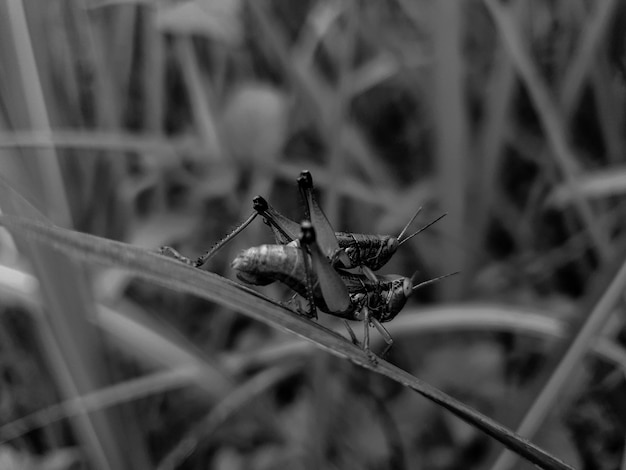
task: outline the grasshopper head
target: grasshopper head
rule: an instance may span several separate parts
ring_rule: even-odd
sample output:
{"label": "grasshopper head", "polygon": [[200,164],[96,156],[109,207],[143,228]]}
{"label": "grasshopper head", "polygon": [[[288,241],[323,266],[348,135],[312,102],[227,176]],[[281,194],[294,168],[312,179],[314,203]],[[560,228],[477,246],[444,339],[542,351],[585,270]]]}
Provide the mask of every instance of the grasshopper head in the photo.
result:
{"label": "grasshopper head", "polygon": [[389,259],[396,252],[398,248],[400,243],[398,238],[392,236],[387,240],[386,249],[389,254]]}
{"label": "grasshopper head", "polygon": [[385,309],[380,319],[381,322],[386,322],[392,320],[401,311],[412,292],[413,288],[413,283],[411,279],[406,277],[401,277],[392,281],[392,282],[387,294]]}

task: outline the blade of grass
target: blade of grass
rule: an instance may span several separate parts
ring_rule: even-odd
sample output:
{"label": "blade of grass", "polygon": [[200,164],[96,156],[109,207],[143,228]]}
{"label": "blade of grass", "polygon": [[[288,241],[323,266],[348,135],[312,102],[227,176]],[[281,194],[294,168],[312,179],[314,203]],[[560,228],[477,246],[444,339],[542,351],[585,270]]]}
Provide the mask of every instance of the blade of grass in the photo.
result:
{"label": "blade of grass", "polygon": [[578,49],[568,69],[563,75],[567,77],[563,84],[562,92],[560,98],[561,105],[565,116],[571,116],[578,102],[586,79],[589,73],[592,73],[592,67],[596,59],[598,47],[604,37],[605,32],[615,9],[618,4],[617,0],[605,0],[605,1],[594,3],[596,11],[590,21],[589,15],[585,15],[582,24],[585,28],[580,38]]}
{"label": "blade of grass", "polygon": [[76,17],[76,27],[81,29],[80,36],[85,42],[86,54],[93,68],[94,90],[92,98],[94,102],[94,110],[97,128],[112,130],[121,128],[122,108],[120,101],[121,96],[117,91],[116,76],[117,70],[108,58],[107,55],[110,38],[105,15],[103,11],[97,11],[91,16],[86,8],[78,8],[74,10]]}
{"label": "blade of grass", "polygon": [[[0,40],[6,47],[0,49],[0,61],[3,65],[3,84],[6,83],[7,88],[0,90],[13,128],[23,128],[46,132],[50,132],[51,126],[30,33],[22,0],[0,3]],[[42,202],[47,202],[46,207],[53,219],[64,225],[69,224],[71,220],[62,177],[58,163],[56,151],[50,146],[37,151],[25,154],[26,159],[21,162],[34,182],[33,196],[40,197]]]}
{"label": "blade of grass", "polygon": [[80,395],[27,415],[19,419],[0,426],[0,444],[13,440],[36,429],[45,427],[54,422],[73,417],[78,417],[87,412],[100,411],[107,408],[134,400],[184,387],[195,382],[199,370],[191,365],[170,370],[156,372],[145,376],[123,382]]}
{"label": "blade of grass", "polygon": [[[474,274],[483,261],[483,240],[487,239],[487,231],[491,213],[498,188],[496,181],[499,171],[509,125],[509,115],[517,87],[517,82],[513,65],[508,55],[502,46],[498,46],[487,86],[485,117],[478,143],[478,159],[477,172],[474,177],[479,182],[476,194],[476,199],[468,210],[474,213],[468,218],[473,221],[471,225],[469,253],[476,253],[468,263],[470,278]],[[519,9],[520,1],[515,6]]]}
{"label": "blade of grass", "polygon": [[[334,133],[329,120],[328,111],[333,109],[333,94],[315,68],[311,66],[308,53],[305,57],[301,57],[297,54],[298,48],[296,44],[293,54],[288,45],[288,40],[282,32],[281,28],[267,11],[268,7],[261,2],[249,2],[248,6],[253,20],[257,23],[262,37],[262,42],[269,48],[276,58],[281,68],[304,102],[303,107],[310,116],[319,133],[328,141]],[[392,179],[384,166],[380,164],[380,160],[357,125],[351,120],[346,123],[344,135],[343,148],[350,152],[350,156],[359,167],[376,186],[392,186]]]}
{"label": "blade of grass", "polygon": [[139,5],[133,4],[126,4],[113,8],[106,26],[111,35],[108,52],[111,57],[108,62],[115,64],[116,74],[114,78],[117,83],[117,95],[125,97],[130,95],[130,90],[133,70],[132,70],[135,51],[135,47],[128,47],[134,42],[135,26],[137,23]]}
{"label": "blade of grass", "polygon": [[[475,305],[455,304],[438,307],[420,307],[420,309],[405,309],[400,316],[386,326],[394,338],[400,339],[406,335],[408,341],[414,340],[416,335],[426,335],[434,333],[463,334],[469,331],[483,332],[487,331],[511,333],[549,340],[554,339],[560,340],[566,339],[569,332],[568,326],[562,321],[552,318],[553,313],[522,309],[518,306],[481,303]],[[258,368],[272,364],[286,357],[306,354],[313,347],[308,343],[295,340],[276,345],[268,346],[250,353],[240,353],[229,355],[224,358],[224,365],[230,370],[246,370]],[[593,344],[590,351],[600,359],[616,367],[621,367],[626,370],[626,349],[609,339],[602,337]],[[372,344],[379,344],[383,341],[375,336]]]}
{"label": "blade of grass", "polygon": [[[599,117],[599,123],[607,151],[607,160],[614,164],[622,161],[625,145],[623,137],[624,121],[624,110],[619,106],[615,106],[615,102],[623,102],[623,98],[619,99],[620,92],[611,79],[606,60],[599,59],[599,65],[592,70],[591,75],[592,85]],[[624,94],[622,89],[622,97]]]}
{"label": "blade of grass", "polygon": [[[613,197],[623,195],[626,191],[626,166],[622,165],[613,165],[599,170],[585,172],[582,176],[578,178],[578,185],[581,193],[584,197],[589,199]],[[547,204],[561,207],[570,202],[572,197],[568,187],[564,186],[558,186],[549,195],[547,199]]]}
{"label": "blade of grass", "polygon": [[555,159],[566,183],[575,197],[574,203],[577,211],[593,243],[594,249],[603,261],[610,261],[610,243],[607,234],[599,229],[590,206],[581,196],[576,183],[577,163],[569,144],[563,118],[545,82],[539,72],[522,40],[518,25],[513,21],[510,8],[503,6],[498,0],[483,0],[491,15],[518,72],[531,97],[541,123],[554,154]]}
{"label": "blade of grass", "polygon": [[328,220],[335,221],[340,221],[340,196],[337,189],[341,184],[346,168],[345,153],[342,146],[343,136],[348,118],[350,102],[349,93],[349,85],[354,57],[358,14],[354,4],[354,0],[345,0],[342,2],[346,24],[342,33],[343,39],[338,46],[337,61],[338,83],[334,91],[334,98],[331,102],[332,106],[328,116],[331,131],[328,137],[328,154],[327,167],[331,178],[326,193],[325,209]]}
{"label": "blade of grass", "polygon": [[[100,389],[73,398],[52,408],[51,415],[43,410],[0,428],[0,439],[13,439],[36,427],[44,426],[54,420],[74,416],[79,410],[94,411],[143,397],[146,389],[152,389],[152,393],[158,393],[177,387],[182,387],[192,384],[201,390],[201,397],[211,401],[220,400],[233,390],[235,382],[230,376],[240,374],[243,370],[217,364],[191,344],[188,340],[163,327],[161,323],[149,317],[137,308],[124,308],[126,304],[119,303],[116,311],[102,305],[97,305],[97,316],[91,320],[124,349],[150,367],[168,367],[170,371],[143,377]],[[10,298],[23,304],[40,319],[43,315],[37,280],[31,275],[0,265],[0,292],[5,292]],[[263,407],[252,410],[269,429],[279,430],[274,418]],[[182,383],[176,386],[176,377],[181,377]],[[65,413],[67,403],[73,411]],[[50,420],[40,420],[49,416]]]}
{"label": "blade of grass", "polygon": [[[104,358],[100,349],[97,333],[86,320],[91,306],[85,277],[75,265],[49,248],[22,240],[15,240],[21,250],[30,255],[32,267],[39,277],[49,279],[42,291],[48,314],[37,324],[39,337],[44,355],[52,369],[54,378],[62,394],[70,398],[95,388],[106,380]],[[27,21],[22,0],[0,3],[0,23],[7,23],[0,28],[3,43],[13,45],[15,58],[7,63],[15,62],[14,87],[9,91],[12,103],[17,96],[23,98],[8,109],[16,127],[46,131],[51,130],[50,115],[43,93],[45,87],[42,82],[52,75],[39,75],[33,44],[47,44],[42,27],[29,30],[29,25],[40,25],[38,20],[45,10],[32,7]],[[143,446],[137,441],[133,442],[131,427],[121,428],[119,409],[108,413],[83,414],[72,420],[76,437],[83,444],[92,464],[100,468],[130,469],[131,461],[140,469],[147,461]],[[51,214],[63,224],[71,225],[71,218],[66,192],[54,147],[47,147],[37,152],[25,152],[23,161],[30,187],[46,212]],[[4,212],[28,215],[35,217],[41,216],[29,205],[25,205],[2,187],[0,201]],[[124,452],[123,446],[137,444],[133,453]],[[10,55],[10,47],[2,50]]]}
{"label": "blade of grass", "polygon": [[[572,2],[576,14],[579,18],[584,28],[577,50],[571,63],[564,75],[564,79],[559,98],[559,103],[565,117],[571,119],[580,101],[586,80],[590,74],[591,84],[595,94],[598,111],[600,115],[601,129],[604,134],[608,149],[608,158],[620,155],[621,146],[617,127],[620,119],[615,119],[615,112],[611,105],[616,97],[607,95],[606,62],[597,58],[597,51],[613,13],[618,3],[614,0],[607,0],[596,5],[596,11],[590,21],[584,5],[579,2]],[[566,182],[557,189],[568,193],[572,190]],[[548,158],[547,154],[543,151],[541,158]],[[595,66],[599,60],[599,67]]]}
{"label": "blade of grass", "polygon": [[180,35],[175,40],[174,46],[179,59],[188,94],[188,100],[192,110],[197,131],[207,149],[206,157],[211,160],[221,160],[224,156],[224,148],[220,140],[218,126],[215,117],[215,102],[206,90],[207,82],[202,78],[195,53],[193,48],[193,44],[190,37]]}
{"label": "blade of grass", "polygon": [[[436,159],[439,194],[437,199],[443,208],[453,214],[440,228],[446,238],[463,232],[466,220],[468,182],[466,178],[470,149],[468,135],[467,112],[465,105],[463,82],[464,70],[461,47],[463,3],[452,0],[440,0],[433,4],[433,25],[431,30],[433,37],[435,59],[433,66],[433,86],[434,92],[432,105],[434,109]],[[466,271],[467,253],[463,250],[450,246],[445,250],[441,250],[441,269],[445,272]],[[466,284],[469,278],[461,277],[438,286],[445,298],[450,299],[458,298],[462,293],[464,279]]]}
{"label": "blade of grass", "polygon": [[101,130],[92,131],[86,130],[77,131],[73,130],[55,130],[44,131],[24,131],[4,132],[0,133],[0,148],[30,147],[41,148],[65,147],[75,149],[108,150],[122,152],[131,151],[150,154],[173,156],[179,153],[189,152],[194,149],[202,149],[201,142],[193,142],[186,138],[180,139],[166,138],[162,136],[153,134],[134,134],[122,131],[112,132]]}
{"label": "blade of grass", "polygon": [[[93,312],[85,275],[75,264],[59,253],[33,241],[17,238],[16,242],[20,250],[28,254],[33,270],[39,278],[47,281],[41,285],[42,298],[48,315],[42,316],[37,324],[42,348],[53,372],[53,376],[62,394],[66,397],[71,398],[98,388],[106,381],[104,361],[100,347],[100,338],[88,319]],[[122,469],[131,467],[129,457],[136,464],[135,468],[143,468],[144,450],[138,443],[132,457],[126,455],[124,443],[132,442],[132,437],[125,432],[133,426],[122,428],[118,409],[106,413],[82,414],[71,421],[75,428],[76,436],[84,445],[92,462],[100,468]],[[5,213],[23,214],[49,224],[44,216],[5,184],[0,184],[0,206]],[[126,436],[126,440],[121,440],[118,436]]]}
{"label": "blade of grass", "polygon": [[5,215],[0,217],[0,223],[15,233],[39,241],[49,247],[76,258],[85,263],[95,263],[127,269],[138,276],[167,288],[192,294],[221,304],[278,329],[298,335],[332,354],[349,360],[355,364],[385,376],[413,390],[446,409],[542,468],[563,470],[572,468],[494,421],[417,378],[381,359],[373,361],[367,353],[344,338],[321,326],[297,315],[258,293],[212,273],[195,269],[171,259],[118,242],[43,224],[27,219]]}
{"label": "blade of grass", "polygon": [[[85,101],[91,106],[91,115],[86,126],[94,125],[98,129],[114,131],[124,128],[128,95],[122,92],[122,88],[128,81],[124,67],[117,67],[116,58],[111,53],[112,29],[111,18],[115,16],[104,10],[87,11],[84,0],[80,1],[78,6],[72,9],[72,16],[84,59],[93,77],[93,88]],[[85,198],[86,202],[85,210],[92,214],[92,227],[102,233],[113,234],[117,236],[124,232],[123,222],[114,218],[105,219],[105,215],[110,208],[110,198],[106,196],[114,193],[118,183],[123,180],[126,172],[126,162],[113,152],[105,152],[101,154],[96,154],[99,158],[92,162],[92,171],[86,171],[88,193]],[[132,54],[133,47],[131,43],[128,47]]]}
{"label": "blade of grass", "polygon": [[163,130],[165,105],[165,57],[164,38],[155,25],[156,11],[149,6],[141,8],[142,23],[142,42],[143,50],[142,87],[144,95],[144,124],[148,132],[160,135]]}
{"label": "blade of grass", "polygon": [[[183,155],[190,155],[200,159],[203,146],[201,142],[186,137],[180,138],[166,138],[158,135],[142,134],[133,134],[124,132],[55,130],[48,132],[29,131],[21,132],[0,132],[0,148],[33,147],[65,147],[75,149],[94,149],[118,151],[131,151],[143,154],[168,156]],[[382,190],[353,178],[347,178],[339,188],[341,194],[392,212],[402,211],[402,221],[413,214],[414,207],[399,208],[397,202],[404,199],[407,195],[400,196],[392,189]],[[294,174],[298,174],[302,169],[302,165],[298,163],[281,162],[280,166],[270,169],[282,180],[292,184]],[[316,176],[316,186],[323,188],[327,187],[330,177],[324,168],[310,163],[308,167]],[[221,162],[212,163],[214,171],[220,171]]]}
{"label": "blade of grass", "polygon": [[[531,438],[540,428],[557,402],[561,392],[566,385],[570,376],[574,373],[584,359],[591,345],[595,342],[612,314],[616,304],[621,302],[626,281],[626,251],[623,251],[610,268],[606,269],[602,276],[596,279],[596,288],[589,297],[588,308],[589,313],[583,317],[581,326],[573,338],[564,345],[565,349],[562,353],[557,355],[556,366],[548,369],[550,374],[518,427],[518,433]],[[492,468],[496,470],[503,470],[512,468],[516,458],[511,454],[502,453]],[[582,308],[583,313],[588,309]]]}
{"label": "blade of grass", "polygon": [[238,412],[248,404],[265,392],[300,370],[300,364],[274,366],[259,373],[241,385],[231,394],[227,396],[204,418],[197,424],[192,427],[165,456],[157,466],[157,470],[176,470],[182,463],[197,447],[202,442],[206,446],[211,436],[229,417]]}
{"label": "blade of grass", "polygon": [[[482,303],[473,305],[462,304],[437,307],[422,307],[418,310],[405,308],[400,316],[386,327],[394,338],[404,335],[426,334],[434,332],[483,331],[487,330],[529,335],[541,338],[566,338],[569,330],[563,322],[556,319],[548,312],[522,309],[518,306]],[[0,264],[0,293],[12,301],[21,303],[31,310],[42,308],[37,299],[38,281],[31,275]],[[263,364],[270,363],[290,355],[303,344],[308,348],[309,344],[292,342],[270,347],[253,353],[228,355],[219,362],[232,374],[236,375],[242,371],[257,368]],[[191,364],[199,366],[204,363],[203,356],[198,362],[195,350],[188,350],[185,345],[177,344],[162,336],[158,345],[148,350],[141,348],[134,353],[145,356],[148,363],[155,362],[157,366],[180,367]],[[99,305],[96,321],[99,327],[129,348],[135,347],[144,341],[131,333],[143,327],[130,316]],[[594,343],[591,350],[600,358],[626,369],[626,350],[603,337]],[[215,394],[221,387],[211,368],[206,375],[206,392]],[[196,384],[202,388],[202,374],[198,374]],[[381,341],[380,337],[373,337],[373,345]],[[147,334],[160,334],[150,327]]]}

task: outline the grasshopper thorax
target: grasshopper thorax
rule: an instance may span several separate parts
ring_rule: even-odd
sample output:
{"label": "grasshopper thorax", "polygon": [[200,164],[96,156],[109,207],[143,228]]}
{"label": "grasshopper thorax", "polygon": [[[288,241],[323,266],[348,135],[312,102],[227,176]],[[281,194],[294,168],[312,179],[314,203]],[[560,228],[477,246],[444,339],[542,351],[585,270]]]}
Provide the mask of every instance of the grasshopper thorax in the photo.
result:
{"label": "grasshopper thorax", "polygon": [[339,246],[343,249],[348,256],[351,263],[347,268],[359,266],[366,266],[375,271],[379,269],[389,261],[400,245],[400,240],[396,237],[385,235],[375,235],[339,232],[338,235]]}

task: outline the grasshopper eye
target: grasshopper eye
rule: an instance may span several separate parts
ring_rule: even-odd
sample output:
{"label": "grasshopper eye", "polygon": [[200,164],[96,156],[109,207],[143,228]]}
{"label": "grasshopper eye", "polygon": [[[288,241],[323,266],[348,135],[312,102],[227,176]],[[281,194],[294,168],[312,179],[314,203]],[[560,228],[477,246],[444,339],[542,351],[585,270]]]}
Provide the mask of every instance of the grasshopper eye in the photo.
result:
{"label": "grasshopper eye", "polygon": [[406,277],[403,281],[403,285],[402,287],[403,293],[407,298],[411,295],[413,288],[413,284],[411,279]]}
{"label": "grasshopper eye", "polygon": [[386,247],[389,253],[392,254],[397,250],[399,244],[398,239],[394,237],[390,237],[387,242],[387,247]]}

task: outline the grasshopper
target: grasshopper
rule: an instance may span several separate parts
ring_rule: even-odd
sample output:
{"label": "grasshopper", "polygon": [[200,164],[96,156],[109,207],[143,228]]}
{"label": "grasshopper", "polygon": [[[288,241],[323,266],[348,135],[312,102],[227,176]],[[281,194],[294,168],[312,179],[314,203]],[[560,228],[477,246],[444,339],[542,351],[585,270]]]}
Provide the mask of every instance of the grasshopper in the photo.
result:
{"label": "grasshopper", "polygon": [[[309,316],[315,316],[315,305],[323,312],[348,320],[362,321],[364,325],[364,349],[369,351],[369,325],[374,325],[387,344],[383,356],[393,344],[392,338],[382,323],[392,320],[401,310],[412,293],[419,288],[437,281],[443,277],[429,280],[414,286],[411,278],[395,275],[380,276],[374,281],[366,275],[351,273],[340,268],[333,268],[322,250],[317,244],[315,230],[310,222],[304,221],[298,243],[291,243],[287,245],[263,245],[246,249],[237,256],[231,264],[240,280],[248,284],[263,286],[277,281],[281,282],[309,301]],[[346,324],[354,343],[358,342],[350,327]]]}
{"label": "grasshopper", "polygon": [[310,220],[316,231],[319,243],[333,265],[347,269],[354,268],[360,268],[374,282],[376,278],[372,271],[376,271],[386,264],[401,245],[431,226],[445,216],[445,213],[408,236],[403,238],[409,227],[421,211],[421,206],[405,226],[398,236],[365,234],[344,232],[334,232],[322,209],[314,196],[312,176],[309,171],[302,171],[297,181],[301,197],[305,203],[305,218]]}
{"label": "grasshopper", "polygon": [[[322,311],[347,320],[361,320],[364,324],[364,348],[369,351],[369,326],[373,324],[387,343],[383,356],[394,342],[382,323],[391,320],[399,313],[414,290],[439,279],[434,279],[414,287],[412,278],[400,276],[389,276],[377,277],[370,271],[378,269],[388,261],[402,243],[402,237],[416,216],[411,219],[398,237],[355,234],[334,231],[314,196],[312,177],[308,171],[303,171],[297,180],[301,197],[304,202],[306,221],[300,226],[276,211],[264,200],[256,198],[254,202],[255,213],[261,214],[274,233],[275,240],[283,245],[265,245],[244,250],[231,264],[238,272],[239,279],[250,284],[265,285],[275,281],[283,282],[309,301],[309,316],[314,317],[316,304]],[[441,218],[440,217],[404,240],[411,238]],[[299,235],[299,247],[294,245],[298,228],[303,229]],[[362,274],[347,272],[351,268],[360,268]],[[355,335],[346,323],[352,339],[356,342]]]}
{"label": "grasshopper", "polygon": [[[311,174],[307,171],[303,171],[298,179],[298,184],[302,198],[305,202],[305,216],[322,235],[324,241],[323,245],[338,255],[340,259],[333,262],[341,261],[340,267],[348,269],[358,267],[365,268],[368,275],[372,278],[371,271],[377,271],[387,263],[395,253],[399,247],[446,216],[445,213],[422,227],[407,237],[403,237],[410,226],[421,211],[421,206],[405,226],[397,237],[389,235],[379,235],[345,232],[334,232],[331,226],[313,194],[313,184]],[[253,200],[253,210],[246,220],[238,226],[212,248],[206,252],[195,261],[190,260],[169,247],[162,247],[161,252],[196,267],[201,267],[209,261],[219,250],[248,226],[260,214],[271,230],[277,244],[287,244],[297,240],[300,232],[300,224],[288,218],[275,209],[261,196],[256,196]]]}
{"label": "grasshopper", "polygon": [[[196,267],[201,267],[221,248],[243,230],[260,214],[271,229],[278,245],[266,245],[250,248],[241,253],[232,263],[240,280],[252,285],[266,285],[276,281],[282,282],[309,301],[309,317],[316,317],[316,305],[324,312],[349,320],[360,320],[364,322],[364,348],[369,351],[369,326],[373,324],[387,343],[385,354],[394,342],[382,323],[391,320],[399,313],[414,290],[441,279],[436,278],[413,287],[413,279],[400,276],[376,276],[371,272],[382,267],[402,244],[442,218],[445,214],[420,229],[406,238],[402,238],[417,215],[419,210],[404,228],[398,237],[340,232],[335,233],[313,194],[312,177],[308,171],[303,171],[298,179],[298,186],[304,203],[307,222],[301,225],[282,215],[258,195],[253,201],[253,212],[246,220],[210,250],[193,262],[165,246],[161,252]],[[354,343],[358,342],[350,327],[346,324]],[[361,273],[347,272],[352,268],[359,268]]]}

